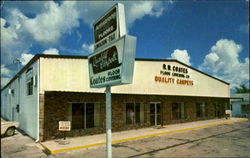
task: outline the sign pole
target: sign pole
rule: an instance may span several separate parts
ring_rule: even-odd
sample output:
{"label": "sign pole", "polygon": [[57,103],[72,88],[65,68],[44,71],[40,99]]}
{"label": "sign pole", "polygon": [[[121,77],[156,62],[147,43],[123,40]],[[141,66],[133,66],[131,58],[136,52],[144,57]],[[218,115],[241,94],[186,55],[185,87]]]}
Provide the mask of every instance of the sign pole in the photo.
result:
{"label": "sign pole", "polygon": [[133,79],[134,63],[135,57],[136,41],[136,37],[126,35],[125,11],[123,4],[117,3],[102,16],[93,24],[94,32],[94,52],[90,55],[88,57],[89,74],[90,88],[102,88],[106,87],[105,96],[106,94],[106,154],[107,158],[112,158],[112,144],[111,129],[112,125],[111,118],[111,86],[126,84],[131,84]]}
{"label": "sign pole", "polygon": [[111,88],[110,86],[106,86],[106,142],[107,158],[112,158],[112,145],[111,130]]}

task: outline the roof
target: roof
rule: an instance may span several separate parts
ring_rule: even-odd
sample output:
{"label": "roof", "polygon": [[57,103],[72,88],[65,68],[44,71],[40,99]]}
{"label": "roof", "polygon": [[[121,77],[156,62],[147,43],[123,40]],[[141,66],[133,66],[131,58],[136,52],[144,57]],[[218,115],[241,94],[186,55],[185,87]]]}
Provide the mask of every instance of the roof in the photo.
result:
{"label": "roof", "polygon": [[[2,89],[1,87],[1,91],[5,89],[7,87],[26,70],[36,61],[40,58],[62,58],[79,59],[87,59],[88,57],[88,56],[70,55],[59,55],[41,54],[37,54],[19,71]],[[165,62],[163,61],[170,62],[176,62],[189,68],[199,72],[209,77],[219,81],[225,84],[229,85],[230,84],[224,81],[207,74],[201,71],[183,63],[175,59],[159,59],[141,58],[135,58],[136,61],[156,61]]]}
{"label": "roof", "polygon": [[[239,93],[237,94],[231,94],[230,100],[231,99],[235,99],[233,100],[231,101],[250,101],[249,99],[250,97],[250,93]],[[238,100],[234,100],[236,99],[240,99]]]}

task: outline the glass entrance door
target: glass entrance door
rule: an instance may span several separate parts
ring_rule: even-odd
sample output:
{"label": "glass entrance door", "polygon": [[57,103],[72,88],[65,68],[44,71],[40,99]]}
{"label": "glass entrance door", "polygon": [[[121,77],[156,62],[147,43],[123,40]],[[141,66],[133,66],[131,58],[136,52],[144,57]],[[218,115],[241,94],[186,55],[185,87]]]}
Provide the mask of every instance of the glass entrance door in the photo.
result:
{"label": "glass entrance door", "polygon": [[152,126],[156,126],[161,124],[161,104],[159,103],[151,103],[150,106],[150,122]]}
{"label": "glass entrance door", "polygon": [[214,104],[215,117],[220,117],[220,107],[218,103],[214,103]]}

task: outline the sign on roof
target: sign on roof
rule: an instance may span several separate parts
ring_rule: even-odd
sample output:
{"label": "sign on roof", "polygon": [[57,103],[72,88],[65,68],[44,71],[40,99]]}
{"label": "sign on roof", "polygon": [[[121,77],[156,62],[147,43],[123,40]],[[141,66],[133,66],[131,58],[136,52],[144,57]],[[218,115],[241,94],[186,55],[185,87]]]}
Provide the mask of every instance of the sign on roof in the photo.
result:
{"label": "sign on roof", "polygon": [[134,66],[135,51],[136,43],[136,38],[132,36],[126,35],[112,42],[108,45],[107,46],[97,50],[92,54],[88,57],[89,69],[90,88],[99,88],[109,86],[113,86],[123,84],[127,84],[132,83]]}
{"label": "sign on roof", "polygon": [[121,37],[126,34],[125,14],[124,9],[124,5],[119,3],[118,3],[115,5],[102,16],[93,24],[94,32],[94,43],[95,41],[94,48],[95,50]]}

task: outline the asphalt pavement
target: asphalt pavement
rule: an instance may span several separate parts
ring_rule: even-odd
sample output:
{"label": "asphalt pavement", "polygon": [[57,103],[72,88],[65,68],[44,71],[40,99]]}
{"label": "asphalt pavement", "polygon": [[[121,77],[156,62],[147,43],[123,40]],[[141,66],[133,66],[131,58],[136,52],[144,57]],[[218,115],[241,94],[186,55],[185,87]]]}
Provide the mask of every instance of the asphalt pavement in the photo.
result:
{"label": "asphalt pavement", "polygon": [[[234,157],[245,158],[250,157],[250,130],[248,121],[243,121],[227,124],[223,124],[216,126],[193,130],[174,133],[163,135],[142,139],[114,144],[112,146],[112,153],[114,158],[132,158],[145,157],[149,158],[182,157],[197,157],[201,158],[206,157]],[[74,157],[76,158],[80,157],[89,158],[106,158],[106,150],[105,146],[99,146],[101,147],[90,148],[71,151],[51,155],[48,157],[59,158],[70,158]]]}
{"label": "asphalt pavement", "polygon": [[[4,137],[6,136],[1,136],[1,158],[43,158],[47,157],[47,156],[42,150],[38,144],[33,141],[35,140],[32,139],[24,133],[17,130],[15,130],[15,132],[14,136]],[[1,121],[4,121],[2,118]]]}
{"label": "asphalt pavement", "polygon": [[[248,120],[234,121],[220,119],[220,120],[207,120],[203,122],[192,122],[193,126],[187,123],[184,124],[172,125],[172,131],[170,125],[162,129],[157,129],[153,128],[147,131],[161,131],[163,132],[151,134],[145,136],[146,132],[142,133],[145,135],[135,137],[135,134],[133,130],[126,132],[133,136],[128,139],[123,139],[112,144],[113,157],[130,157],[128,158],[137,157],[250,157],[250,130]],[[106,150],[105,145],[97,145],[93,147],[79,148],[81,149],[61,152],[56,154],[45,154],[42,150],[41,146],[29,137],[23,133],[16,131],[16,135],[9,137],[1,137],[1,157],[6,158],[17,158],[21,157],[40,158],[48,157],[53,158],[78,158],[82,157],[86,158],[90,158],[94,157],[99,158],[106,157]],[[183,128],[182,130],[177,128],[178,126]],[[215,121],[216,123],[211,124],[211,122]],[[197,126],[198,123],[201,126]],[[190,128],[184,128],[185,126]],[[71,139],[77,139],[76,137]]]}

